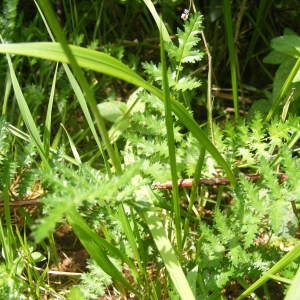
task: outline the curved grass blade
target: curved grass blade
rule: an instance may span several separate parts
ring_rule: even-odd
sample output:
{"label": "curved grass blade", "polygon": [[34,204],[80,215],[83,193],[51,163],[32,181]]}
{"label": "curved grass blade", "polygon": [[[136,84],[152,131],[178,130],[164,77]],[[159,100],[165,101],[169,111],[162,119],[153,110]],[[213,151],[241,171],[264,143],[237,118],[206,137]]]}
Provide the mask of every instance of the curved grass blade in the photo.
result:
{"label": "curved grass blade", "polygon": [[97,109],[97,103],[93,91],[90,86],[82,70],[78,64],[77,59],[70,48],[64,33],[58,21],[51,4],[49,0],[37,0],[39,7],[44,14],[45,20],[48,25],[48,28],[59,43],[64,53],[67,58],[75,77],[85,94],[87,102],[92,112],[96,122],[99,131],[106,149],[113,165],[117,173],[122,173],[122,169],[120,161],[119,152],[115,151],[113,147],[109,138],[105,123],[102,117]]}
{"label": "curved grass blade", "polygon": [[236,299],[238,300],[243,299],[261,286],[270,279],[270,276],[273,275],[285,267],[291,262],[297,259],[300,255],[300,244],[296,246],[279,260],[273,267],[266,272],[246,290]]}
{"label": "curved grass blade", "polygon": [[71,149],[72,152],[75,160],[79,166],[82,162],[81,159],[74,142],[72,138],[65,127],[64,126],[63,124],[60,124],[61,126],[64,130],[66,134],[69,141],[69,142]]}
{"label": "curved grass blade", "polygon": [[[127,82],[144,88],[148,91],[162,100],[164,99],[162,91],[153,86],[128,67],[118,60],[104,53],[76,46],[70,46],[71,50],[75,56],[80,67],[90,69],[111,76],[121,79]],[[171,102],[173,111],[188,130],[189,129],[194,136],[199,142],[212,156],[216,161],[224,170],[227,176],[233,185],[236,185],[236,180],[230,167],[196,122],[190,115],[181,103],[173,99]],[[43,42],[41,43],[28,43],[6,44],[0,44],[0,53],[8,53],[35,57],[68,63],[69,61],[61,47],[60,44],[56,43]]]}
{"label": "curved grass blade", "polygon": [[238,91],[237,70],[236,53],[235,49],[235,45],[233,35],[232,24],[232,20],[231,5],[229,0],[223,0],[224,16],[225,28],[229,53],[231,76],[232,93],[233,97],[234,107],[235,120],[239,119],[238,100]]}
{"label": "curved grass blade", "polygon": [[159,16],[151,0],[143,0],[143,1],[152,15],[152,16],[156,23],[158,28],[160,28],[160,31],[162,35],[164,41],[167,42],[171,42],[171,39],[169,34],[163,22]]}
{"label": "curved grass blade", "polygon": [[137,295],[139,295],[139,292],[135,290],[123,276],[121,272],[113,265],[106,254],[102,249],[109,247],[109,250],[114,251],[114,254],[118,256],[121,259],[119,251],[113,247],[103,239],[99,238],[99,236],[89,228],[89,227],[84,221],[74,207],[68,211],[67,218],[75,233],[84,247],[88,252],[89,254],[103,270],[113,278],[113,280],[119,281],[125,287],[132,291]]}
{"label": "curved grass blade", "polygon": [[298,72],[300,68],[300,57],[296,60],[295,64],[292,69],[285,81],[278,94],[276,98],[273,102],[271,107],[266,117],[266,121],[269,122],[278,108],[282,100],[287,93],[291,86],[294,78]]}
{"label": "curved grass blade", "polygon": [[41,157],[43,161],[45,167],[50,168],[46,155],[43,143],[42,142],[39,131],[35,123],[30,111],[23,94],[17,79],[13,66],[10,56],[8,54],[6,55],[7,59],[12,83],[16,98],[22,117],[30,136],[34,142]]}
{"label": "curved grass blade", "polygon": [[173,186],[172,190],[173,198],[172,196],[174,215],[174,220],[176,231],[176,237],[178,253],[181,253],[182,247],[181,219],[180,210],[180,200],[178,186],[176,155],[175,142],[173,124],[173,120],[171,102],[170,91],[168,81],[167,70],[167,66],[164,47],[164,43],[163,38],[161,33],[160,36],[160,50],[162,69],[162,81],[164,98],[165,116],[165,121],[167,132],[167,140],[171,173],[172,182]]}
{"label": "curved grass blade", "polygon": [[158,216],[156,211],[148,211],[143,213],[143,217],[144,217],[149,228],[156,245],[163,259],[164,263],[177,291],[181,298],[187,300],[194,300],[195,298],[188,282],[174,251],[170,242],[167,236],[163,225],[160,217]]}
{"label": "curved grass blade", "polygon": [[57,62],[55,69],[52,83],[50,95],[48,104],[47,109],[46,117],[45,121],[45,125],[43,137],[43,141],[46,157],[49,158],[50,144],[51,129],[51,125],[52,111],[54,98],[56,81],[57,79],[58,64]]}

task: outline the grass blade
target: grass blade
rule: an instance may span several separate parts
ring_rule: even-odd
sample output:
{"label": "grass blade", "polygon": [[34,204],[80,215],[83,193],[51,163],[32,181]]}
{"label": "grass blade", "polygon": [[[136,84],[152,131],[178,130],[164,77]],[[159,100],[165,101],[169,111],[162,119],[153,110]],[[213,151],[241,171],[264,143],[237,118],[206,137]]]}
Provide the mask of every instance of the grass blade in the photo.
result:
{"label": "grass blade", "polygon": [[165,42],[171,42],[171,39],[169,34],[163,22],[157,13],[156,9],[151,0],[143,0],[145,4],[150,12],[157,25],[157,26],[160,30],[162,37]]}
{"label": "grass blade", "polygon": [[[163,93],[143,79],[136,73],[121,62],[107,54],[75,46],[69,46],[76,57],[79,66],[115,77],[144,88],[154,95],[163,100]],[[213,144],[211,142],[194,119],[190,115],[181,103],[180,103],[172,98],[172,110],[177,116],[187,129],[189,129],[194,136],[199,142],[212,156],[216,161],[224,170],[227,176],[233,185],[236,185],[236,180],[230,167]],[[41,58],[68,63],[69,61],[58,43],[19,43],[15,44],[0,44],[0,53],[10,53]]]}
{"label": "grass blade", "polygon": [[66,129],[62,123],[61,126],[64,130],[66,134],[69,141],[69,142],[71,149],[72,152],[75,160],[78,164],[79,166],[82,163],[80,157],[80,156],[77,150],[74,142],[73,141],[72,137],[71,137]]}
{"label": "grass blade", "polygon": [[289,252],[284,256],[270,269],[266,272],[256,281],[246,290],[237,298],[237,300],[242,299],[250,294],[270,279],[270,275],[273,275],[289,264],[291,262],[296,259],[300,256],[300,244],[296,246]]}
{"label": "grass blade", "polygon": [[49,156],[50,146],[51,126],[51,120],[53,103],[54,99],[55,87],[57,76],[58,64],[56,64],[55,72],[54,73],[53,80],[51,88],[50,96],[47,109],[46,116],[44,132],[43,141],[45,152],[46,157],[48,158]]}
{"label": "grass blade", "polygon": [[180,203],[178,185],[178,179],[176,163],[175,144],[173,125],[172,107],[171,104],[170,91],[168,82],[167,69],[166,59],[164,51],[164,43],[162,34],[160,34],[160,46],[162,70],[162,81],[164,101],[165,113],[165,121],[167,132],[167,140],[171,173],[172,183],[173,185],[172,190],[173,198],[174,220],[176,231],[176,238],[178,251],[180,254],[182,247],[181,221],[180,210]]}
{"label": "grass blade", "polygon": [[147,211],[143,215],[150,230],[153,238],[158,249],[163,259],[165,265],[172,281],[178,293],[182,299],[189,300],[194,300],[195,298],[179,262],[178,261],[174,250],[167,236],[165,231],[161,220],[158,216],[156,211]]}
{"label": "grass blade", "polygon": [[46,167],[50,168],[48,161],[46,157],[45,150],[42,141],[40,137],[39,131],[36,125],[32,116],[29,108],[24,97],[17,79],[13,66],[11,59],[9,55],[6,55],[10,72],[11,78],[12,83],[16,98],[23,120],[31,137],[34,142],[41,157],[45,166]]}
{"label": "grass blade", "polygon": [[237,71],[237,67],[236,56],[235,45],[233,36],[231,6],[231,2],[228,0],[223,0],[224,18],[226,35],[227,39],[227,44],[229,52],[230,65],[231,75],[231,80],[234,109],[235,117],[236,121],[239,117],[238,102],[238,92]]}
{"label": "grass blade", "polygon": [[[113,279],[118,281],[124,285],[124,286],[138,295],[140,294],[135,290],[133,288],[123,276],[111,262],[104,251],[102,249],[107,247],[109,245],[111,250],[112,246],[108,243],[103,244],[104,240],[99,238],[97,234],[91,230],[81,217],[77,211],[74,208],[68,211],[67,218],[75,233],[83,245],[90,255],[105,272],[110,275]],[[120,253],[114,252],[118,254]]]}
{"label": "grass blade", "polygon": [[89,110],[83,93],[79,85],[70,69],[68,65],[64,63],[63,66],[70,83],[80,105],[86,120],[92,133],[96,143],[103,158],[108,174],[110,174],[111,173],[106,155],[101,144],[100,139],[97,132]]}
{"label": "grass blade", "polygon": [[297,298],[300,294],[300,266],[296,274],[285,298],[285,300],[290,300],[297,299]]}
{"label": "grass blade", "polygon": [[54,36],[60,44],[61,47],[65,55],[77,80],[85,94],[87,102],[88,103],[96,121],[97,126],[101,136],[106,149],[113,165],[117,173],[122,173],[122,169],[118,152],[115,151],[110,141],[107,130],[106,131],[105,123],[97,108],[97,104],[92,90],[87,81],[83,72],[78,64],[77,60],[77,56],[73,54],[72,48],[68,45],[66,38],[53,10],[53,9],[49,1],[45,0],[39,0],[38,3],[43,12],[45,17],[52,32]]}

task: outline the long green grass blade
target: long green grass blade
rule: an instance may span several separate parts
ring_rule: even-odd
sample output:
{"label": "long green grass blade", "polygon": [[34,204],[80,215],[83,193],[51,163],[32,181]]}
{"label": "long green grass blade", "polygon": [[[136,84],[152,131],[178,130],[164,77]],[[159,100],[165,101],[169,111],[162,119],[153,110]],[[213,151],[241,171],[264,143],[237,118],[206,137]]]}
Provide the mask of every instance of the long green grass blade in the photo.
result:
{"label": "long green grass blade", "polygon": [[51,125],[52,111],[56,84],[57,76],[58,65],[57,63],[55,70],[52,83],[50,95],[47,109],[46,116],[44,132],[43,141],[45,152],[45,154],[47,158],[49,157],[50,145],[51,129]]}
{"label": "long green grass blade", "polygon": [[163,22],[159,16],[151,0],[143,0],[145,4],[150,12],[157,25],[158,29],[159,28],[162,35],[164,41],[167,42],[171,42],[171,39],[169,34]]}
{"label": "long green grass blade", "polygon": [[62,29],[57,19],[53,9],[49,1],[47,0],[37,0],[38,3],[41,9],[44,13],[45,18],[53,35],[59,43],[70,65],[75,77],[80,85],[85,94],[87,103],[88,103],[96,122],[99,131],[106,149],[113,165],[117,173],[122,173],[121,163],[120,162],[119,153],[115,151],[110,141],[106,128],[105,123],[102,117],[97,108],[97,104],[92,90],[86,79],[84,74],[82,70],[78,64],[77,57],[72,50],[67,42],[66,38]]}
{"label": "long green grass blade", "polygon": [[238,103],[238,92],[237,71],[237,66],[236,57],[235,44],[233,36],[233,30],[231,7],[231,2],[228,0],[223,0],[224,17],[225,25],[226,36],[227,40],[227,44],[229,52],[230,65],[231,75],[231,80],[234,109],[235,119],[237,120],[239,116]]}
{"label": "long green grass blade", "polygon": [[86,120],[92,133],[96,143],[103,158],[108,174],[110,174],[111,173],[108,161],[105,153],[101,144],[100,139],[97,132],[93,121],[89,110],[83,93],[79,85],[70,69],[68,65],[64,63],[63,66],[70,83],[75,94],[80,105]]}
{"label": "long green grass blade", "polygon": [[167,141],[169,154],[169,158],[171,171],[171,177],[173,186],[172,190],[173,198],[174,220],[176,232],[176,239],[177,243],[178,253],[181,253],[182,245],[181,223],[180,208],[180,203],[178,185],[178,179],[176,163],[175,142],[173,126],[172,106],[171,105],[170,91],[168,82],[167,69],[166,59],[164,51],[164,43],[163,38],[161,33],[160,36],[160,43],[162,71],[162,82],[164,99],[165,115],[165,121],[167,132]]}
{"label": "long green grass blade", "polygon": [[39,131],[35,123],[25,99],[17,79],[13,66],[11,59],[9,55],[7,55],[7,59],[11,77],[11,79],[17,102],[19,107],[22,118],[30,135],[30,136],[34,142],[41,157],[45,166],[49,168],[50,167],[47,159],[46,158],[44,147],[41,139]]}
{"label": "long green grass blade", "polygon": [[[89,110],[83,93],[79,85],[69,67],[67,64],[63,63],[63,67],[65,71],[71,85],[80,105],[85,117],[91,131],[104,161],[108,174],[111,174],[111,172],[107,158],[100,141],[100,139],[97,132],[93,121]],[[55,40],[50,28],[49,27],[46,19],[43,13],[38,4],[34,1],[37,6],[39,13],[40,14],[49,35],[52,41],[54,42]]]}
{"label": "long green grass blade", "polygon": [[291,262],[298,258],[300,255],[300,243],[296,246],[284,256],[270,269],[266,272],[256,281],[246,290],[236,299],[238,300],[242,299],[250,294],[270,279],[270,275],[273,275],[285,267]]}
{"label": "long green grass blade", "polygon": [[175,252],[167,236],[160,217],[158,216],[156,211],[146,211],[143,215],[148,225],[156,245],[162,257],[170,277],[178,293],[182,299],[187,300],[194,300],[195,298],[180,264],[177,259]]}
{"label": "long green grass blade", "polygon": [[[102,249],[106,249],[109,245],[111,251],[112,247],[107,242],[103,243],[106,240],[100,239],[98,235],[90,229],[88,225],[84,221],[77,211],[74,208],[68,211],[67,218],[75,233],[78,238],[90,255],[105,272],[110,275],[113,279],[118,281],[131,291],[138,295],[140,294],[133,288],[124,277],[120,271],[113,265],[106,254]],[[113,253],[119,255],[116,249]],[[120,259],[123,257],[119,257]]]}
{"label": "long green grass blade", "polygon": [[[76,57],[79,66],[115,77],[144,88],[154,95],[163,100],[163,95],[162,91],[154,87],[132,70],[118,60],[104,53],[76,46],[70,46],[72,52]],[[224,170],[227,176],[233,185],[236,185],[236,180],[230,167],[196,122],[190,115],[181,103],[173,99],[172,100],[172,110],[184,125],[194,136],[199,142],[212,156],[216,161]],[[0,47],[0,53],[8,53],[35,57],[68,63],[69,61],[67,57],[58,43],[47,43],[31,43],[1,44]]]}

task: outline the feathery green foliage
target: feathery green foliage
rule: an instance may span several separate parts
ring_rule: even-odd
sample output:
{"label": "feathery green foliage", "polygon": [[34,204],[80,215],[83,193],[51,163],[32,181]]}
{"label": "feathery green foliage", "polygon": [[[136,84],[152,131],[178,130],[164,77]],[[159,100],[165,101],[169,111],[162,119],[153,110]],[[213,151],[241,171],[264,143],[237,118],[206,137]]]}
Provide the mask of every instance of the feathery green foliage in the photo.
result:
{"label": "feathery green foliage", "polygon": [[[77,1],[53,1],[53,12],[48,1],[41,0],[39,14],[35,15],[35,7],[24,1],[3,1],[0,25],[2,38],[13,43],[0,44],[0,51],[7,54],[0,62],[0,75],[3,89],[2,114],[0,121],[0,197],[2,218],[0,226],[1,259],[0,264],[0,294],[9,299],[97,299],[101,297],[137,297],[143,299],[217,299],[231,295],[231,285],[241,298],[254,292],[263,285],[266,296],[272,292],[268,287],[268,280],[285,282],[277,287],[282,296],[297,271],[299,259],[299,165],[298,68],[298,38],[294,32],[286,29],[283,36],[264,21],[271,14],[263,9],[278,9],[282,5],[244,1],[240,7],[223,0],[224,10],[209,4],[204,18],[196,11],[198,3],[191,1],[181,20],[179,13],[186,3],[182,1],[108,1],[94,0],[88,3]],[[245,76],[254,58],[259,62],[269,51],[265,45],[254,54],[255,47],[268,44],[272,37],[272,52],[265,58],[265,62],[280,65],[274,77],[272,93],[262,88],[256,89],[248,81],[251,76],[262,78],[261,73],[273,77],[267,65],[255,64],[256,73]],[[206,88],[212,88],[216,117],[213,129],[214,143],[210,142],[204,113]],[[242,108],[239,120],[233,121],[230,115],[225,90],[217,89],[228,83],[233,89],[234,105],[233,112],[238,115],[238,106]],[[66,269],[66,256],[76,260],[76,254],[85,252],[91,257],[87,263],[83,254],[80,260],[88,269]],[[72,229],[74,243],[68,244],[60,225],[68,223]],[[191,189],[177,187],[177,178],[195,178]],[[228,77],[225,35],[230,53],[231,81],[220,77],[220,73]],[[157,191],[155,182],[165,183],[172,180],[173,193],[167,190]],[[49,39],[41,28],[42,20],[53,43],[27,43]],[[207,70],[211,73],[213,86],[205,82]],[[207,64],[205,53],[211,52],[213,64]],[[241,75],[239,87],[237,91],[237,74]],[[208,40],[202,45],[200,35]],[[249,45],[250,50],[245,52],[244,44]],[[246,109],[254,102],[248,115]],[[208,30],[202,27],[204,20]],[[27,18],[29,8],[32,16]]]}
{"label": "feathery green foliage", "polygon": [[[293,201],[299,206],[298,200],[292,196],[299,193],[298,181],[299,177],[298,165],[300,159],[292,159],[293,150],[283,145],[288,143],[295,132],[299,132],[299,118],[292,118],[284,123],[276,120],[269,126],[263,122],[259,115],[248,125],[241,123],[225,128],[221,136],[217,135],[217,145],[223,148],[229,159],[234,154],[237,168],[252,170],[253,173],[259,172],[261,178],[257,183],[250,182],[241,175],[238,189],[236,190],[233,203],[223,211],[215,210],[214,221],[212,226],[200,222],[201,240],[198,244],[199,265],[202,275],[202,284],[205,288],[200,295],[208,298],[211,292],[217,296],[229,280],[243,278],[246,269],[247,276],[254,279],[267,270],[279,259],[287,241],[292,240],[299,226],[298,213],[293,208]],[[278,175],[272,162],[278,155],[282,171],[289,176],[282,184],[278,184]],[[288,168],[293,173],[287,172]]]}

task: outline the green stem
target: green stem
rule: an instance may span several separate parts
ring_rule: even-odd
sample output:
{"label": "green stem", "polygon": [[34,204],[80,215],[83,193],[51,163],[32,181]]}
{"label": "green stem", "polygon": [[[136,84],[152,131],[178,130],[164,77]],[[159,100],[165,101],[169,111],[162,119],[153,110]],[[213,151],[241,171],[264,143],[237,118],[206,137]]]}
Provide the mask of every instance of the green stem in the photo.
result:
{"label": "green stem", "polygon": [[173,199],[173,207],[175,215],[174,217],[175,219],[176,237],[177,243],[178,253],[180,253],[182,248],[181,220],[180,207],[180,203],[178,185],[178,181],[176,163],[175,143],[173,125],[172,107],[171,104],[170,91],[168,83],[167,70],[166,60],[164,50],[164,43],[163,38],[161,33],[160,36],[160,46],[162,69],[162,79],[163,93],[165,109],[165,120],[167,132],[167,140],[168,144],[169,156],[171,171],[171,175],[173,187],[172,189]]}
{"label": "green stem", "polygon": [[230,64],[231,76],[231,81],[233,98],[234,106],[235,120],[237,121],[239,117],[238,102],[238,92],[237,71],[236,55],[234,39],[233,37],[232,22],[231,5],[229,0],[223,0],[224,18],[227,41],[227,42],[229,53]]}

